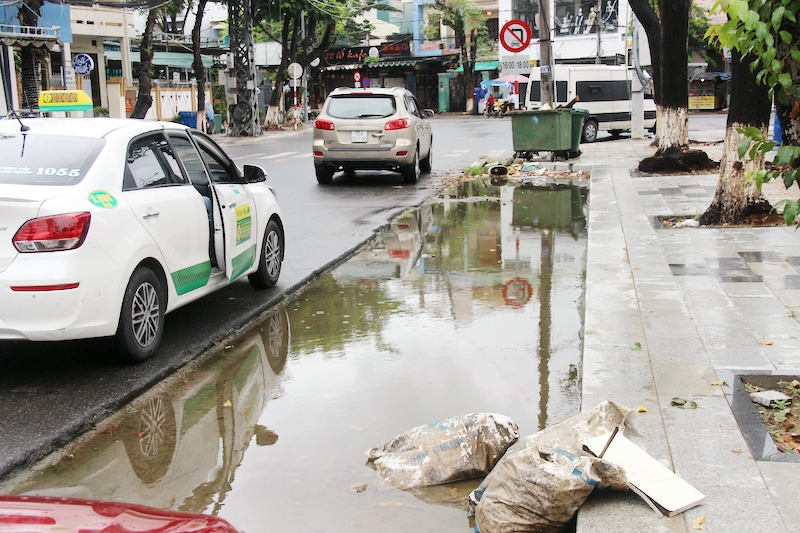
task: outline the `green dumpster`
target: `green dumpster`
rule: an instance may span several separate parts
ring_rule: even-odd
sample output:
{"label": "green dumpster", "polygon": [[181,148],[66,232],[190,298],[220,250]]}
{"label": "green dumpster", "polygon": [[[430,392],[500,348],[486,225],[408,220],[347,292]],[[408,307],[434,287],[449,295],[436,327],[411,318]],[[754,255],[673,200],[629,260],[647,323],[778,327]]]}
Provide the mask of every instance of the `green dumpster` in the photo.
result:
{"label": "green dumpster", "polygon": [[567,108],[551,110],[516,111],[510,113],[512,120],[512,138],[514,151],[519,156],[541,151],[548,151],[561,156],[574,157],[579,156],[579,146],[584,118],[589,111]]}
{"label": "green dumpster", "polygon": [[214,131],[213,133],[221,132],[223,128],[223,116],[218,114],[217,113],[214,117]]}

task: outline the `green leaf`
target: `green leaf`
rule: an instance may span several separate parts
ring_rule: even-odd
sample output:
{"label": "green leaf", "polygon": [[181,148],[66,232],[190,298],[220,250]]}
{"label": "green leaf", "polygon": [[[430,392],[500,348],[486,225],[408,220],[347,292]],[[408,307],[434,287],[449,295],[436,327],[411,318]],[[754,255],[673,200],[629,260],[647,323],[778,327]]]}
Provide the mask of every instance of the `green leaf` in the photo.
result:
{"label": "green leaf", "polygon": [[774,163],[778,165],[783,166],[787,165],[792,162],[793,159],[795,159],[796,155],[794,152],[793,147],[786,145],[782,145],[779,149],[774,159]]}
{"label": "green leaf", "polygon": [[767,25],[762,22],[760,22],[757,26],[755,30],[755,34],[758,39],[764,40],[768,34],[767,31]]}
{"label": "green leaf", "polygon": [[739,129],[739,133],[747,137],[753,141],[759,141],[763,139],[762,130],[754,126],[749,126],[745,128]]}
{"label": "green leaf", "polygon": [[777,28],[781,25],[781,23],[785,10],[784,6],[779,6],[773,10],[772,15],[771,21],[773,26]]}
{"label": "green leaf", "polygon": [[782,72],[784,73],[779,74],[778,77],[778,82],[784,87],[791,87],[793,83],[792,78],[790,73]]}
{"label": "green leaf", "polygon": [[793,59],[796,61],[800,62],[800,49],[796,48],[792,48],[790,52]]}
{"label": "green leaf", "polygon": [[749,148],[751,143],[751,139],[747,136],[742,139],[738,148],[738,155],[740,159],[743,159]]}
{"label": "green leaf", "polygon": [[789,32],[781,30],[779,33],[781,40],[786,44],[790,44],[792,41],[792,36]]}
{"label": "green leaf", "polygon": [[787,200],[784,206],[784,219],[787,225],[792,225],[797,216],[800,211],[800,205],[798,205],[797,201],[791,200]]}
{"label": "green leaf", "polygon": [[636,351],[641,351],[642,347],[640,342],[636,342],[632,345],[631,350]]}
{"label": "green leaf", "polygon": [[783,174],[783,181],[786,189],[790,188],[794,185],[796,178],[796,173],[797,171],[793,169],[793,170],[788,171]]}
{"label": "green leaf", "polygon": [[776,143],[772,141],[766,141],[761,144],[760,150],[762,153],[766,153],[772,150],[776,145]]}
{"label": "green leaf", "polygon": [[784,15],[784,17],[794,23],[798,22],[797,21],[792,11],[787,10]]}

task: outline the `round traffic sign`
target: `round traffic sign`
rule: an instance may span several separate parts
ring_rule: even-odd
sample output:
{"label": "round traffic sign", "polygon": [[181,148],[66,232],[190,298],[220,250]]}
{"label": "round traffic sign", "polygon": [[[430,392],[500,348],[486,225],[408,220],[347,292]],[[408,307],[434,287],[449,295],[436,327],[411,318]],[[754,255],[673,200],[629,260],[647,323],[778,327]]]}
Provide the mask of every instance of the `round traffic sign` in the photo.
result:
{"label": "round traffic sign", "polygon": [[362,84],[364,88],[369,88],[371,84],[371,82],[370,78],[366,77],[364,77],[362,81]]}
{"label": "round traffic sign", "polygon": [[359,71],[355,71],[353,75],[353,78],[355,82],[359,82],[361,79],[361,74]]}
{"label": "round traffic sign", "polygon": [[294,62],[288,65],[287,70],[289,74],[292,79],[299,79],[303,73],[303,69],[301,65]]}
{"label": "round traffic sign", "polygon": [[504,24],[499,36],[500,44],[507,50],[514,53],[523,51],[527,48],[531,40],[532,34],[529,25],[523,21],[518,19],[513,19]]}

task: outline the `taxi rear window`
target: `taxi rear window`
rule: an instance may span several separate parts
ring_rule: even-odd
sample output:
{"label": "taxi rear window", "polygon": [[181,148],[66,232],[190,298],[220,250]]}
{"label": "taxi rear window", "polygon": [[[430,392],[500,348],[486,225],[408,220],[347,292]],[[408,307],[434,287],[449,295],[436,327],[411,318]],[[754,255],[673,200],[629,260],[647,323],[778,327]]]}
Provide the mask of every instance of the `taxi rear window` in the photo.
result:
{"label": "taxi rear window", "polygon": [[2,133],[0,137],[0,184],[55,185],[72,185],[80,182],[93,163],[105,143],[104,139],[59,135],[44,135],[33,133]]}
{"label": "taxi rear window", "polygon": [[395,100],[393,96],[389,95],[378,95],[358,94],[356,95],[346,95],[331,97],[328,104],[326,111],[331,117],[344,119],[375,118],[384,118],[394,115],[396,111]]}

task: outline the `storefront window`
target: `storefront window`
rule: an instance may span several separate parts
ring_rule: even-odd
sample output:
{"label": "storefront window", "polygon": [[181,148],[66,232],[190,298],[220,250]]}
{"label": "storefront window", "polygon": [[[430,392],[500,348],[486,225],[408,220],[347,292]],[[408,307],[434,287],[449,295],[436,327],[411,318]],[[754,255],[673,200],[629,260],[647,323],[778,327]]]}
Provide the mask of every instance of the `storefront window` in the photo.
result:
{"label": "storefront window", "polygon": [[528,24],[531,29],[532,34],[532,38],[538,38],[539,36],[538,20],[537,20],[539,9],[539,0],[513,0],[513,12],[514,16],[512,18],[521,20]]}
{"label": "storefront window", "polygon": [[618,0],[555,0],[554,32],[556,36],[577,35],[595,33],[601,31],[605,33],[616,32],[618,24]]}

